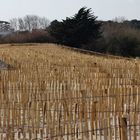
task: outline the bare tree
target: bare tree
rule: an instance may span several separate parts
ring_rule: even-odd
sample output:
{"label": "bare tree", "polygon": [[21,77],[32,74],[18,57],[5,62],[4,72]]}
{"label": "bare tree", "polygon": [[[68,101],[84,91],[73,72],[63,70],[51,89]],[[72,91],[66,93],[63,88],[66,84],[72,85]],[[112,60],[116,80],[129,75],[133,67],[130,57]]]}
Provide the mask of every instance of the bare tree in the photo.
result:
{"label": "bare tree", "polygon": [[49,26],[50,22],[47,18],[44,17],[39,19],[40,27],[41,29],[45,29]]}
{"label": "bare tree", "polygon": [[122,17],[115,17],[113,20],[113,21],[118,23],[122,23],[127,20],[125,17],[121,16]]}
{"label": "bare tree", "polygon": [[25,30],[32,31],[31,24],[31,20],[32,20],[30,15],[28,15],[23,18],[25,25]]}
{"label": "bare tree", "polygon": [[22,18],[18,18],[18,26],[20,31],[25,31],[26,29],[25,28],[25,24],[23,19]]}
{"label": "bare tree", "polygon": [[10,20],[10,26],[14,31],[18,30],[18,22],[17,18],[14,18]]}
{"label": "bare tree", "polygon": [[39,24],[38,20],[39,22],[39,17],[35,15],[31,16],[31,25],[32,31],[34,29],[38,29],[39,25]]}
{"label": "bare tree", "polygon": [[47,18],[43,17],[44,18],[34,15],[28,15],[24,17],[24,19],[27,30],[31,31],[35,29],[45,29],[49,24],[49,20]]}
{"label": "bare tree", "polygon": [[48,19],[44,17],[40,17],[36,15],[26,15],[25,17],[21,18],[14,18],[9,21],[11,21],[10,24],[11,22],[11,27],[15,29],[14,30],[26,31],[26,30],[31,32],[32,30],[37,29],[46,29],[46,27],[48,27],[50,22],[49,21]]}

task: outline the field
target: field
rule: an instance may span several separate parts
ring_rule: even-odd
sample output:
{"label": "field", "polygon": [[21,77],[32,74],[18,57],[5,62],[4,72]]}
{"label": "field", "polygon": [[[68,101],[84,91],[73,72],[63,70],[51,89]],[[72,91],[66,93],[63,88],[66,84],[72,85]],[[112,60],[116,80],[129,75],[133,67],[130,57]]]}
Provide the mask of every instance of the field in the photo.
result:
{"label": "field", "polygon": [[139,140],[140,130],[140,61],[137,59],[128,59],[110,56],[105,56],[97,54],[92,55],[72,50],[52,44],[30,44],[22,45],[0,45],[0,58],[1,62],[0,71],[0,140],[38,140],[36,139],[45,140]]}

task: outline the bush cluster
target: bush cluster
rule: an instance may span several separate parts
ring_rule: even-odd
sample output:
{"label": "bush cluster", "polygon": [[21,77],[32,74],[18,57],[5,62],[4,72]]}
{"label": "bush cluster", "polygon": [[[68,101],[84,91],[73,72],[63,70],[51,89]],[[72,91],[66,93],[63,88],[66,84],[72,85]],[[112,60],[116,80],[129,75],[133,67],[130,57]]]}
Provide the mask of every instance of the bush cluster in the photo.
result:
{"label": "bush cluster", "polygon": [[27,31],[17,32],[10,34],[6,36],[1,36],[0,39],[0,43],[47,43],[45,42],[49,43],[53,42],[53,40],[51,36],[49,35],[47,31],[41,30],[35,30],[31,32]]}
{"label": "bush cluster", "polygon": [[95,47],[92,48],[92,44],[91,46],[92,50],[100,52],[105,53],[122,56],[129,57],[135,57],[140,56],[140,29],[134,27],[129,25],[130,24],[123,23],[109,22],[105,22],[102,27],[102,36],[98,41]]}

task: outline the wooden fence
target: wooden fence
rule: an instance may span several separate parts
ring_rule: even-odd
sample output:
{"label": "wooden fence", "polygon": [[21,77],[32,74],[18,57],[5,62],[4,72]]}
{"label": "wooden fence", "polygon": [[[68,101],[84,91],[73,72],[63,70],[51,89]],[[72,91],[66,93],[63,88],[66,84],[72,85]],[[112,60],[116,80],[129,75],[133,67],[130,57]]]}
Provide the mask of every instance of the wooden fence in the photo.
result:
{"label": "wooden fence", "polygon": [[140,140],[140,61],[132,59],[128,60],[101,56],[83,54],[54,46],[45,44],[46,45],[34,46],[11,46],[7,45],[0,47],[0,59],[7,64],[9,67],[0,70],[0,140],[33,140],[37,139],[44,140]]}

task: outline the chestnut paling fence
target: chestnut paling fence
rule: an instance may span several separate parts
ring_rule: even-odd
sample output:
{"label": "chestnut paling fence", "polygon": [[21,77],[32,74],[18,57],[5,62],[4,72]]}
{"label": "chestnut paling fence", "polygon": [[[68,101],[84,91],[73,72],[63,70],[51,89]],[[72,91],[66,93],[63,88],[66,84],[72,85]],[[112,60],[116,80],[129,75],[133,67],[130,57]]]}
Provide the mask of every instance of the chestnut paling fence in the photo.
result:
{"label": "chestnut paling fence", "polygon": [[128,60],[110,57],[83,54],[69,50],[50,44],[43,44],[45,45],[23,46],[12,46],[8,45],[0,46],[0,59],[8,65],[8,67],[0,69],[0,140],[41,139],[42,140],[140,140],[140,65],[140,61],[132,59]]}

